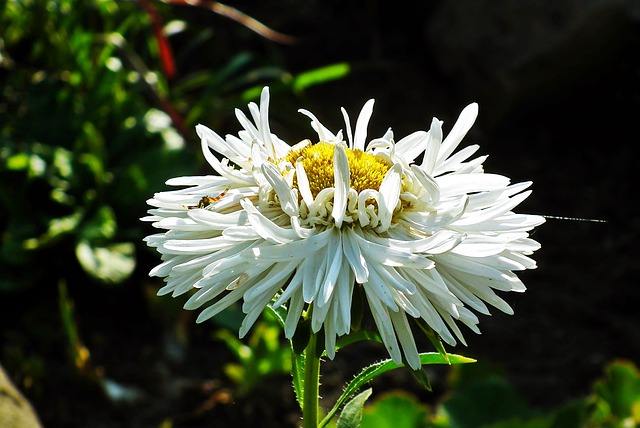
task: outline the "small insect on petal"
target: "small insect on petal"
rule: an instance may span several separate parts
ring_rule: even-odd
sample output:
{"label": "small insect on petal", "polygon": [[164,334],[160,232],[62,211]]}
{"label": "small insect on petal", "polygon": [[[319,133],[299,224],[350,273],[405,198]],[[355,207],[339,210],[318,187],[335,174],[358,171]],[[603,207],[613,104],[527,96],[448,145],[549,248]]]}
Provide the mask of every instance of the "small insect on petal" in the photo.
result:
{"label": "small insect on petal", "polygon": [[186,206],[186,208],[190,209],[201,208],[199,209],[204,209],[217,202],[223,198],[225,196],[229,189],[228,188],[218,195],[219,196],[214,197],[205,195],[205,196],[201,198],[197,205]]}

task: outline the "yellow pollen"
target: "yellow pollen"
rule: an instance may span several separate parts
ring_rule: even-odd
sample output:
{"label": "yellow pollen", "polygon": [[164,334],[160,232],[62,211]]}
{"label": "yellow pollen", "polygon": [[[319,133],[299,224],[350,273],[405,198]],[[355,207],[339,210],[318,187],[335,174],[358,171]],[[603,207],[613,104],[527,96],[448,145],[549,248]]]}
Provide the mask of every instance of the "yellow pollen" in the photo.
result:
{"label": "yellow pollen", "polygon": [[[334,145],[324,142],[320,142],[313,145],[309,145],[299,150],[290,152],[285,159],[295,166],[296,162],[300,157],[308,178],[311,193],[315,197],[322,190],[326,188],[335,187],[333,162],[334,156]],[[359,193],[367,189],[379,190],[381,183],[391,166],[382,159],[370,154],[360,151],[346,148],[345,150],[349,166],[351,187]],[[294,187],[297,187],[297,180],[294,180]]]}

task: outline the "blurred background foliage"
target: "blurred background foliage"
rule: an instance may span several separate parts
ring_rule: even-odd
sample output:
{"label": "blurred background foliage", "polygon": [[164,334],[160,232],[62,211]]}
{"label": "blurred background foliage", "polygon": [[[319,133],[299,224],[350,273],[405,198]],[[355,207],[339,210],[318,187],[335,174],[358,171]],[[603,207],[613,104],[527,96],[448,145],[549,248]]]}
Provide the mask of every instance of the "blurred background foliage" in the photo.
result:
{"label": "blurred background foliage", "polygon": [[[146,275],[159,259],[141,240],[153,231],[139,221],[147,209],[145,201],[171,177],[207,173],[193,127],[200,122],[223,134],[237,132],[233,111],[256,99],[263,84],[271,86],[273,129],[287,140],[306,139],[307,125],[294,111],[307,107],[332,129],[342,127],[338,107],[344,106],[353,116],[368,98],[378,99],[370,133],[383,133],[390,124],[398,136],[425,127],[434,113],[450,126],[459,110],[470,101],[480,101],[480,119],[469,136],[491,155],[487,167],[519,181],[533,179],[536,192],[522,207],[530,212],[607,219],[608,224],[550,222],[535,233],[544,246],[537,256],[541,268],[524,279],[531,289],[522,297],[509,297],[517,316],[483,318],[483,337],[468,337],[469,348],[455,351],[503,366],[503,370],[475,367],[439,368],[430,374],[435,393],[422,392],[408,374],[386,375],[375,383],[371,406],[365,409],[362,426],[507,427],[627,427],[640,421],[637,363],[640,357],[637,279],[639,272],[636,238],[640,237],[639,217],[633,209],[635,122],[640,106],[640,9],[635,2],[597,0],[576,2],[493,0],[384,3],[380,1],[231,1],[230,6],[205,0],[0,0],[0,362],[47,427],[148,427],[227,426],[238,419],[261,426],[295,426],[299,420],[288,374],[291,362],[276,322],[266,316],[243,342],[235,337],[242,315],[235,307],[205,325],[195,325],[193,314],[182,310],[180,299],[155,299],[159,283]],[[351,373],[385,354],[365,345],[328,363],[323,386],[327,399],[339,392]],[[630,360],[609,365],[616,356]]]}

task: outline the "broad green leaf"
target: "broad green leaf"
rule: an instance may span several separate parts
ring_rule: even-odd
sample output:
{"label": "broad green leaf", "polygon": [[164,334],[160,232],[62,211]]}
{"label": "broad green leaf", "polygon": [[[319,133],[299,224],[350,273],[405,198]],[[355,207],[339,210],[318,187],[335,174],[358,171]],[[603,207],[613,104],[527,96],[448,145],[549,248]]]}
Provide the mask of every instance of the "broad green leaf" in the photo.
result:
{"label": "broad green leaf", "polygon": [[425,420],[429,413],[429,407],[419,402],[414,396],[402,391],[397,391],[386,394],[367,406],[364,411],[360,428],[402,428],[407,427],[416,428],[425,426]]}
{"label": "broad green leaf", "polygon": [[[624,361],[616,361],[607,367],[605,374],[605,378],[597,382],[594,386],[594,392],[600,408],[600,415],[596,415],[597,419],[617,421],[620,422],[628,418],[635,419],[637,415],[640,404],[640,372],[632,363]],[[635,420],[632,424],[640,423],[640,420]]]}
{"label": "broad green leaf", "polygon": [[453,391],[442,405],[449,418],[451,427],[483,426],[511,420],[530,420],[538,416],[518,394],[502,375],[494,369],[485,365],[475,364],[455,367],[451,377],[452,381],[450,387]]}
{"label": "broad green leaf", "polygon": [[[393,360],[388,359],[369,366],[365,368],[348,384],[343,393],[329,413],[327,415],[320,425],[321,427],[326,425],[333,417],[341,406],[355,393],[365,384],[380,375],[391,370],[404,366],[405,365],[395,363]],[[446,360],[440,353],[421,353],[420,358],[422,364],[461,364],[475,362],[473,359],[453,354],[448,354]]]}
{"label": "broad green leaf", "polygon": [[87,240],[81,240],[76,247],[76,257],[85,271],[93,277],[105,283],[116,284],[122,282],[131,275],[135,267],[134,245],[131,243],[121,243],[109,245],[105,247],[93,247]]}
{"label": "broad green leaf", "polygon": [[364,341],[374,341],[382,344],[382,339],[377,331],[369,330],[359,330],[339,337],[336,344],[336,349],[340,349],[345,347],[353,343]]}
{"label": "broad green leaf", "polygon": [[80,234],[80,238],[92,242],[98,240],[109,240],[114,237],[117,229],[116,216],[111,207],[104,205],[100,207],[92,218],[82,224]]}
{"label": "broad green leaf", "polygon": [[366,401],[370,396],[372,392],[372,388],[369,388],[357,395],[344,406],[337,423],[336,428],[359,428],[362,419],[363,407]]}

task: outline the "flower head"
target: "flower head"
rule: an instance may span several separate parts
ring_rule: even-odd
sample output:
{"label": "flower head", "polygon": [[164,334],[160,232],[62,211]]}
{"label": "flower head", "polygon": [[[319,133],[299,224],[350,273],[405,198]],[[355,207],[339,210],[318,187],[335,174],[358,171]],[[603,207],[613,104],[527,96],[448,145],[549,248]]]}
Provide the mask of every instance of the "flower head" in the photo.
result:
{"label": "flower head", "polygon": [[513,310],[493,290],[522,292],[526,288],[514,272],[537,266],[529,256],[540,247],[527,233],[545,220],[541,216],[518,214],[511,211],[530,194],[529,183],[510,184],[508,177],[484,173],[482,165],[487,156],[470,159],[479,147],[474,145],[455,151],[475,120],[478,108],[474,103],[465,108],[444,140],[441,121],[434,118],[428,131],[417,131],[396,142],[391,128],[382,137],[367,140],[367,126],[373,111],[373,100],[366,103],[356,122],[354,133],[344,108],[345,132],[332,133],[311,113],[303,109],[318,137],[291,146],[269,131],[269,92],[265,87],[259,105],[249,104],[250,119],[238,109],[235,114],[243,129],[235,136],[222,137],[200,124],[196,127],[205,157],[217,175],[174,178],[167,182],[183,188],[159,193],[147,202],[153,207],[145,219],[164,232],[145,238],[162,256],[163,262],[149,274],[165,278],[166,284],[158,293],[176,296],[195,290],[184,307],[192,310],[208,304],[198,317],[199,322],[210,318],[241,299],[245,316],[239,335],[245,335],[267,305],[286,306],[285,335],[291,339],[302,316],[310,319],[313,332],[324,329],[325,349],[332,359],[337,337],[350,333],[354,289],[360,288],[386,348],[396,362],[406,361],[413,369],[421,366],[409,319],[422,318],[446,343],[464,342],[459,322],[478,333],[476,312],[489,314],[487,304],[509,314]]}

